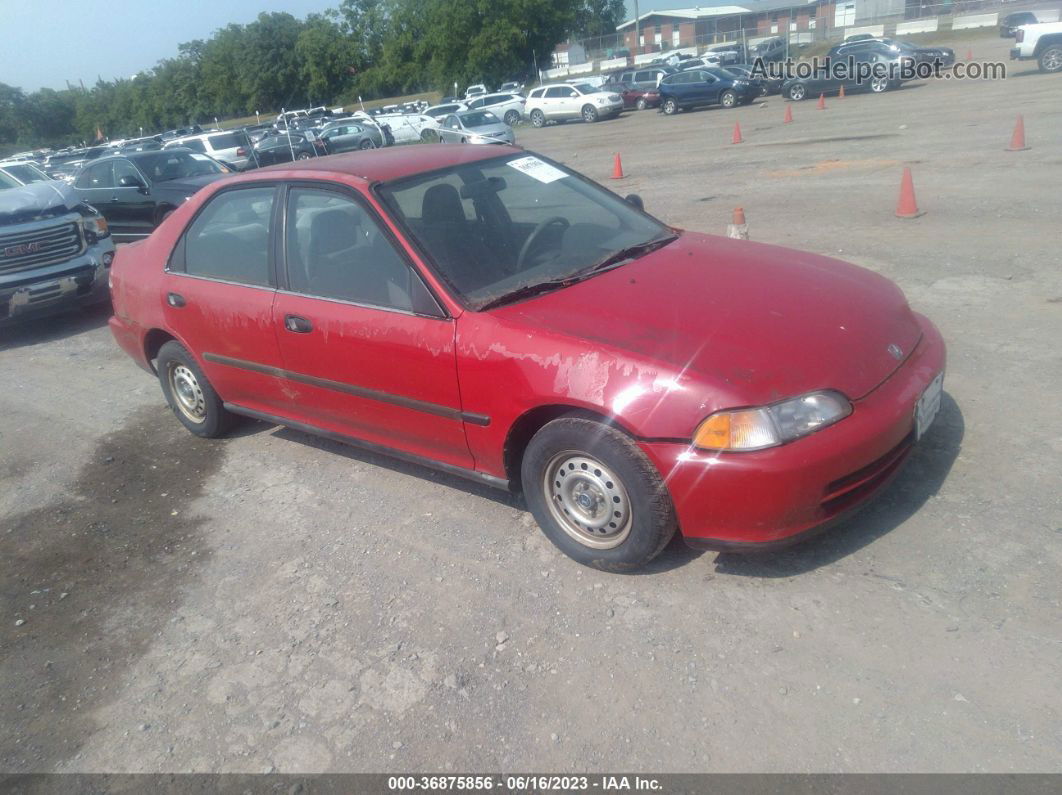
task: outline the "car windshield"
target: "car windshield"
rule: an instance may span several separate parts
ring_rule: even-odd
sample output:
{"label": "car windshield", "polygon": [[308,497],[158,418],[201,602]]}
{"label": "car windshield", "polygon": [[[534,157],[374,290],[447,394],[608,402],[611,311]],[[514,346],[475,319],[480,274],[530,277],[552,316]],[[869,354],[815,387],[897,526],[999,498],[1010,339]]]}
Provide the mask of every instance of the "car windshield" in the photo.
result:
{"label": "car windshield", "polygon": [[397,220],[434,263],[442,278],[475,310],[517,299],[531,291],[553,290],[594,273],[597,266],[619,265],[675,238],[670,230],[613,194],[552,163],[525,153],[515,153],[404,179],[380,187],[380,195]]}
{"label": "car windshield", "polygon": [[476,112],[470,112],[462,114],[459,117],[466,128],[470,128],[487,126],[499,124],[498,118],[492,113],[488,111],[478,111]]}
{"label": "car windshield", "polygon": [[152,182],[161,182],[197,176],[227,173],[226,169],[209,157],[198,153],[173,150],[145,153],[132,159],[138,167]]}
{"label": "car windshield", "polygon": [[580,83],[574,84],[574,88],[576,88],[579,92],[583,94],[594,93],[600,91],[601,89],[592,85],[588,83]]}
{"label": "car windshield", "polygon": [[9,176],[2,171],[0,171],[0,190],[12,188],[20,187],[20,183],[13,178]]}
{"label": "car windshield", "polygon": [[51,180],[48,176],[33,165],[24,163],[22,164],[12,164],[1,167],[6,172],[11,176],[25,184]]}

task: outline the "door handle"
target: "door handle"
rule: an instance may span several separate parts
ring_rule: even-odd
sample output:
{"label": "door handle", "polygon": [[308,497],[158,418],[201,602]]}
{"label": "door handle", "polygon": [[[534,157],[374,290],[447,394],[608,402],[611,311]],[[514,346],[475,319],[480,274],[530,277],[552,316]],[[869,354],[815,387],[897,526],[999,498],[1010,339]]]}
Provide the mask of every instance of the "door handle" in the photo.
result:
{"label": "door handle", "polygon": [[184,307],[186,304],[185,298],[181,295],[170,291],[167,295],[167,302],[171,307],[180,308]]}
{"label": "door handle", "polygon": [[284,323],[286,330],[296,333],[308,333],[312,331],[313,327],[312,323],[307,319],[299,316],[291,315],[285,315]]}

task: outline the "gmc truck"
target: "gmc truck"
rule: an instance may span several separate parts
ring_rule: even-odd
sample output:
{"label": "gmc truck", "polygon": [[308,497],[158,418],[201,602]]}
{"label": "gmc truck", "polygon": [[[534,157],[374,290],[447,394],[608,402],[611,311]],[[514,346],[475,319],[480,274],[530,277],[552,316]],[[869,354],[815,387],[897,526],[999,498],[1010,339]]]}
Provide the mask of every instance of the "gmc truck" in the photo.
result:
{"label": "gmc truck", "polygon": [[50,314],[74,307],[105,302],[109,296],[108,281],[115,250],[105,219],[95,209],[81,201],[73,189],[61,182],[50,180],[23,185],[0,176],[0,327],[24,318]]}
{"label": "gmc truck", "polygon": [[1010,50],[1010,60],[1037,60],[1041,71],[1051,73],[1062,72],[1062,22],[1056,21],[1022,25],[1015,30],[1015,42],[1017,46]]}

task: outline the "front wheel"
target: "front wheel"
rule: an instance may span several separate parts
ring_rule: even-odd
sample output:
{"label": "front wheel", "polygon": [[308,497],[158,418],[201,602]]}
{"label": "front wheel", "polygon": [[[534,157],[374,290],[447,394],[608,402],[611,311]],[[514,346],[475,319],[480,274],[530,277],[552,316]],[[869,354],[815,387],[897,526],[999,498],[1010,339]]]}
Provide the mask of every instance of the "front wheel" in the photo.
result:
{"label": "front wheel", "polygon": [[1038,59],[1039,68],[1042,72],[1053,73],[1062,71],[1062,44],[1051,44],[1046,47],[1040,55]]}
{"label": "front wheel", "polygon": [[891,81],[886,77],[874,77],[870,83],[870,88],[873,93],[883,93],[890,88]]}
{"label": "front wheel", "polygon": [[801,101],[805,99],[807,95],[806,86],[797,82],[789,88],[788,95],[790,100],[795,101]]}
{"label": "front wheel", "polygon": [[514,110],[510,110],[505,113],[504,118],[505,123],[512,127],[519,123],[521,117],[520,113]]}
{"label": "front wheel", "polygon": [[546,122],[545,116],[541,110],[536,109],[531,111],[530,118],[532,125],[537,128],[544,127]]}
{"label": "front wheel", "polygon": [[732,108],[736,106],[738,98],[735,92],[730,90],[728,90],[723,92],[720,98],[720,103],[723,108]]}
{"label": "front wheel", "polygon": [[674,115],[678,110],[678,106],[674,99],[668,98],[663,102],[662,109],[663,113],[667,115]]}
{"label": "front wheel", "polygon": [[636,101],[636,109],[640,111],[647,109],[647,102],[643,96]]}
{"label": "front wheel", "polygon": [[371,139],[366,138],[361,141],[359,145],[359,150],[367,150],[376,147]]}
{"label": "front wheel", "polygon": [[169,341],[160,348],[156,362],[156,367],[163,393],[169,405],[181,423],[194,434],[206,438],[220,437],[230,427],[233,415],[226,411],[221,400],[194,359],[184,347],[175,341]]}
{"label": "front wheel", "polygon": [[547,424],[534,435],[524,454],[520,472],[526,502],[546,536],[565,554],[582,564],[606,571],[628,571],[648,563],[665,547],[675,532],[677,522],[672,501],[658,471],[630,437],[613,427],[584,417],[562,417]]}
{"label": "front wheel", "polygon": [[588,123],[592,123],[598,121],[598,113],[594,107],[590,105],[586,105],[582,108],[581,115],[584,121]]}
{"label": "front wheel", "polygon": [[297,156],[297,160],[307,160],[311,159],[312,155],[307,152],[300,152]]}

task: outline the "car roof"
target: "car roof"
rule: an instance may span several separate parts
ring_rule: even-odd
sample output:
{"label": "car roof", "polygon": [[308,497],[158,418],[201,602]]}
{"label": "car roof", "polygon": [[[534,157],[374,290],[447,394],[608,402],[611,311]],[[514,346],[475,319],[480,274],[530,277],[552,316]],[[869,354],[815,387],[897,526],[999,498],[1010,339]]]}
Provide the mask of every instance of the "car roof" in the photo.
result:
{"label": "car roof", "polygon": [[310,160],[279,164],[250,172],[237,178],[241,181],[252,181],[255,174],[270,172],[290,173],[296,179],[304,172],[327,173],[334,175],[351,177],[370,183],[391,181],[452,166],[476,162],[523,151],[517,147],[499,145],[486,147],[469,144],[442,146],[404,146],[353,152],[316,158]]}

